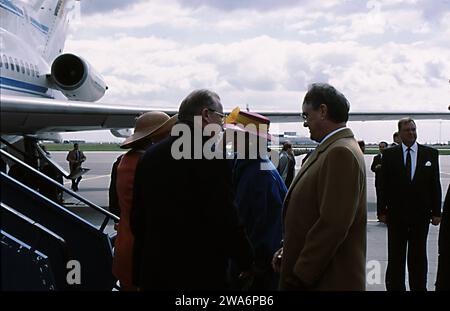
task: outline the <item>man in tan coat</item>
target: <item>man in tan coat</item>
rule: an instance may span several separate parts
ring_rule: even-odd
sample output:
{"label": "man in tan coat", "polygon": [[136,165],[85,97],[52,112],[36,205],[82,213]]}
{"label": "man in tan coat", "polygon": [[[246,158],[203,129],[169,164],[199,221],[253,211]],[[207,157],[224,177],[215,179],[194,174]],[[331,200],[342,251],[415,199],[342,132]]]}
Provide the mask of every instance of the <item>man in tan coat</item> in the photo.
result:
{"label": "man in tan coat", "polygon": [[309,128],[312,139],[320,143],[305,163],[291,185],[285,200],[283,214],[284,236],[283,247],[274,255],[273,268],[281,272],[280,289],[289,290],[365,290],[366,244],[366,175],[363,154],[352,132],[346,125],[348,118],[349,104],[344,96],[329,84],[312,84],[305,97],[302,108],[303,110],[304,126]]}
{"label": "man in tan coat", "polygon": [[70,151],[69,152],[66,158],[66,159],[69,163],[70,172],[70,176],[72,176],[72,185],[71,187],[73,191],[78,191],[79,189],[79,184],[82,178],[81,174],[78,174],[81,168],[82,163],[86,160],[86,156],[84,154],[80,149],[79,151],[79,147],[78,143],[74,143],[74,149]]}

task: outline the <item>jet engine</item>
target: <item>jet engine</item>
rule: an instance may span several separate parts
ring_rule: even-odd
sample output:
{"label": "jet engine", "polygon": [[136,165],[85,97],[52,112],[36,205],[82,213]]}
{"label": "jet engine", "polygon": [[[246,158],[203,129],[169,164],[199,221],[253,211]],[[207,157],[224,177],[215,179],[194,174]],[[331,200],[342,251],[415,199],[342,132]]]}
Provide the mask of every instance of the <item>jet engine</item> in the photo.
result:
{"label": "jet engine", "polygon": [[103,96],[108,88],[103,79],[92,67],[87,61],[73,54],[62,54],[53,61],[51,68],[51,76],[56,88],[62,92],[69,100],[88,101],[97,101]]}

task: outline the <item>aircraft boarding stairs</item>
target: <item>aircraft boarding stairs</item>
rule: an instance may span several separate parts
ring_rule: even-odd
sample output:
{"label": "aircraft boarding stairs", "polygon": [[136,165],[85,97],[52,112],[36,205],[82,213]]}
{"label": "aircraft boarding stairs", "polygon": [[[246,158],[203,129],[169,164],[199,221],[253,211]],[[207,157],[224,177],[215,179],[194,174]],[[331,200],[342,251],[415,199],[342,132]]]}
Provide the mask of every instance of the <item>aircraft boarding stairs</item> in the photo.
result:
{"label": "aircraft boarding stairs", "polygon": [[72,212],[67,208],[47,198],[29,186],[2,172],[1,173],[1,216],[0,220],[1,264],[1,290],[102,290],[109,291],[116,288],[116,281],[112,274],[113,243],[115,238],[115,233],[109,235],[104,231],[108,223],[114,220],[118,222],[118,217],[82,197],[5,151],[0,149],[1,157],[20,166],[31,176],[37,180],[45,180],[85,204],[86,208],[91,208],[105,217],[101,227],[96,226]]}

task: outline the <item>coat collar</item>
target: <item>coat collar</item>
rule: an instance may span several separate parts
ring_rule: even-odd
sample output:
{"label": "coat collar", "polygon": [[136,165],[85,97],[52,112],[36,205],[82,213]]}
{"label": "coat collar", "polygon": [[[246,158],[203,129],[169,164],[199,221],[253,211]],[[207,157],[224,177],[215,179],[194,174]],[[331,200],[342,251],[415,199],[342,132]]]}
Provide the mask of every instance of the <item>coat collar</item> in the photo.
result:
{"label": "coat collar", "polygon": [[296,184],[313,163],[317,160],[321,153],[322,153],[328,149],[328,147],[338,140],[344,138],[350,138],[354,137],[353,132],[348,128],[346,128],[337,132],[331,136],[322,143],[317,147],[306,161],[293,181],[290,187],[286,196],[285,202],[287,201],[293,188],[294,188]]}

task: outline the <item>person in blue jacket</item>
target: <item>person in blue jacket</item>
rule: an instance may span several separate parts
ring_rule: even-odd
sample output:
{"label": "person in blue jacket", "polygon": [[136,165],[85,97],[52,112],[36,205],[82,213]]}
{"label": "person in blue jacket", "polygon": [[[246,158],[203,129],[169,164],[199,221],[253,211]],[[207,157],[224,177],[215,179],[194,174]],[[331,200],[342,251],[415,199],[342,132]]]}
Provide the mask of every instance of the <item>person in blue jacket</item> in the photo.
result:
{"label": "person in blue jacket", "polygon": [[[267,155],[259,153],[252,155],[250,144],[260,144],[267,150],[267,140],[271,136],[265,131],[250,132],[242,127],[251,124],[257,125],[269,123],[268,119],[259,114],[240,111],[233,120],[228,120],[232,124],[225,124],[226,136],[231,131],[244,131],[245,138],[240,143],[245,144],[244,148],[238,146],[240,140],[236,138],[234,158],[231,162],[232,168],[232,180],[235,193],[235,204],[238,210],[238,214],[243,224],[253,248],[255,257],[253,269],[253,284],[248,285],[247,289],[254,290],[276,290],[278,286],[278,274],[270,267],[273,254],[280,246],[282,235],[282,204],[287,191],[285,184],[278,171]],[[244,149],[244,154],[237,152]]]}

